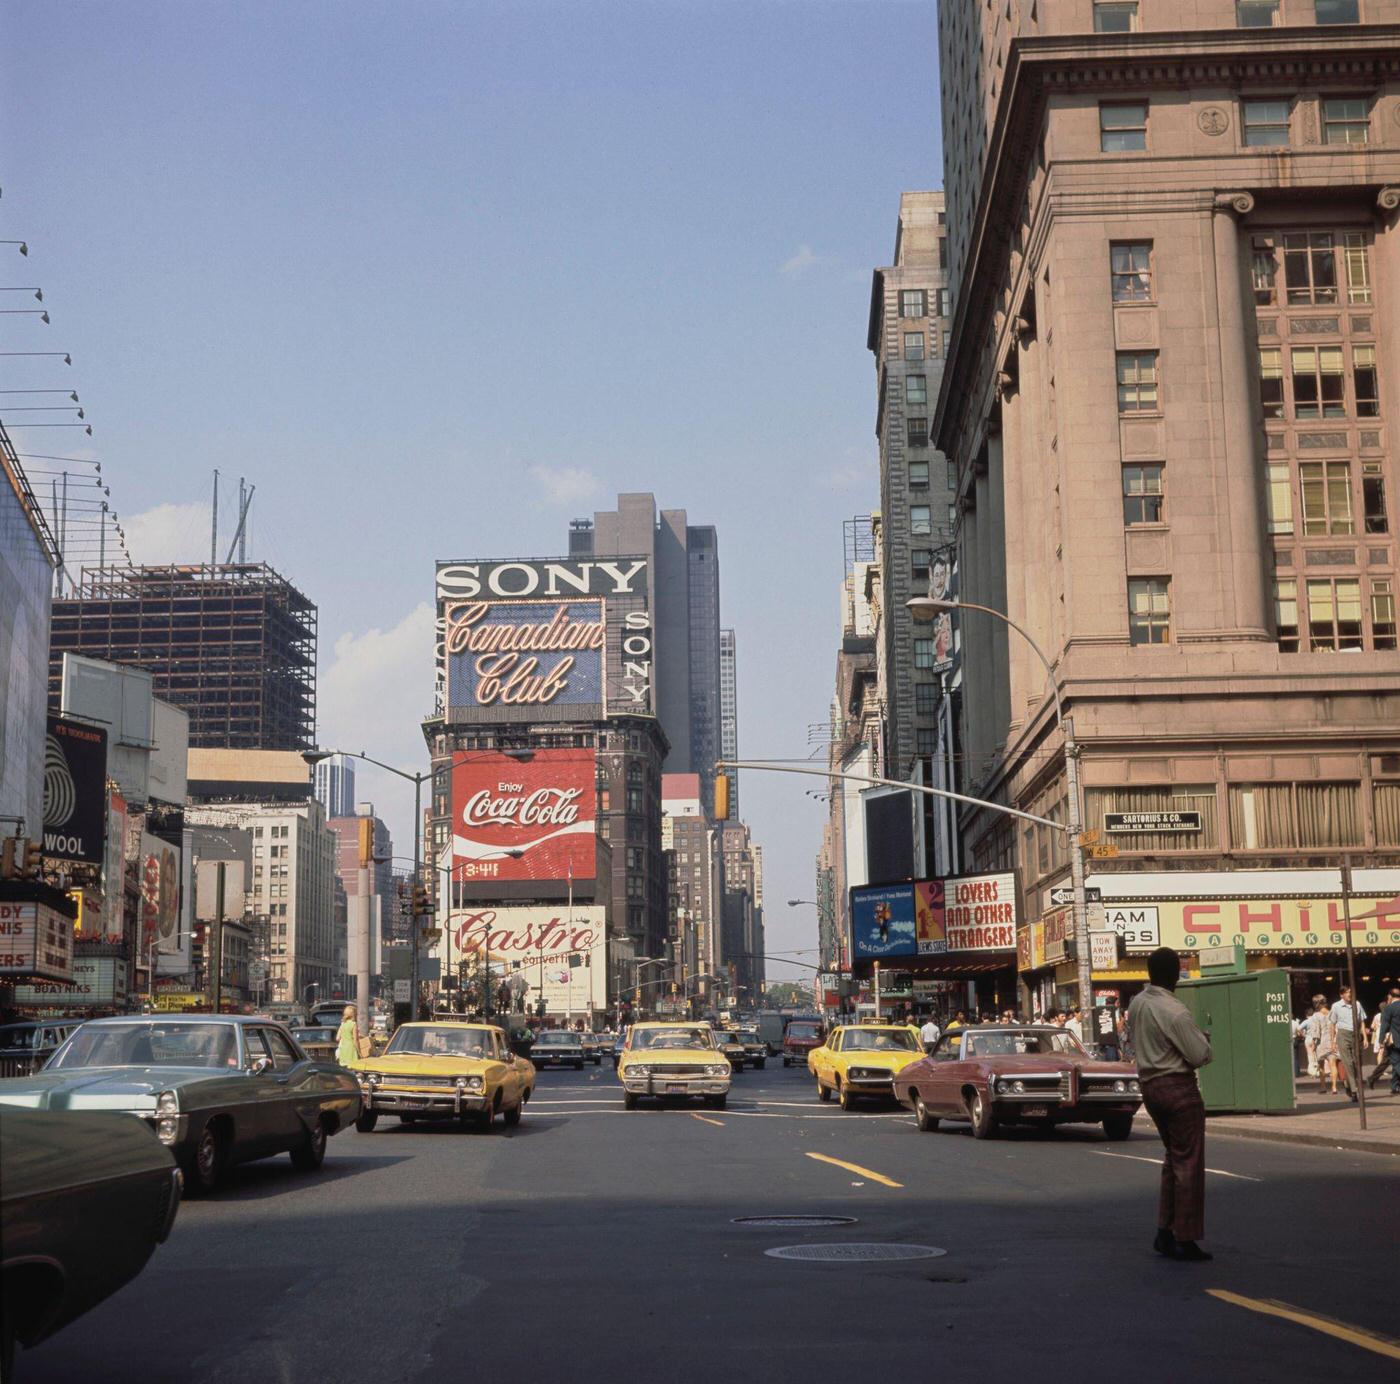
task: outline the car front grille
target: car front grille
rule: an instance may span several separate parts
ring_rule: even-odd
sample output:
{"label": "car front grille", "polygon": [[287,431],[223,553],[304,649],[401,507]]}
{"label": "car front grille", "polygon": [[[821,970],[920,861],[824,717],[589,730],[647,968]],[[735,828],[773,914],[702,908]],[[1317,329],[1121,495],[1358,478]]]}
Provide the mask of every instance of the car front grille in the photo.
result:
{"label": "car front grille", "polygon": [[418,1075],[387,1075],[382,1078],[381,1087],[452,1087],[457,1079],[455,1076],[433,1075]]}
{"label": "car front grille", "polygon": [[698,1076],[706,1074],[706,1066],[698,1064],[678,1064],[652,1067],[651,1075],[653,1079],[665,1080],[673,1077],[688,1076]]}

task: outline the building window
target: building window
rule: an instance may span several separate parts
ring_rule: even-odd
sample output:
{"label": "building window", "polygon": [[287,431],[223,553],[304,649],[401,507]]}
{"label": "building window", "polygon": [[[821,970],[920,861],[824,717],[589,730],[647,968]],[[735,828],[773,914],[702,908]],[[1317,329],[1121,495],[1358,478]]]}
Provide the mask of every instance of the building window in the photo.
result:
{"label": "building window", "polygon": [[1342,346],[1294,347],[1291,351],[1292,384],[1295,416],[1300,420],[1345,416],[1343,357]]}
{"label": "building window", "polygon": [[1271,463],[1266,466],[1268,530],[1271,534],[1290,535],[1294,532],[1291,483],[1288,463]]}
{"label": "building window", "polygon": [[1356,415],[1363,418],[1373,418],[1379,416],[1379,404],[1375,347],[1371,345],[1357,345],[1352,348],[1352,370]]}
{"label": "building window", "polygon": [[933,728],[917,728],[916,733],[916,753],[920,755],[934,755],[937,751],[937,731]]}
{"label": "building window", "polygon": [[912,374],[905,377],[905,403],[911,405],[925,405],[927,401],[927,381],[926,376]]}
{"label": "building window", "polygon": [[1311,579],[1307,581],[1309,648],[1314,651],[1330,650],[1338,652],[1363,649],[1360,583],[1355,577],[1333,579]]}
{"label": "building window", "polygon": [[910,527],[912,535],[926,537],[931,535],[932,531],[930,507],[925,505],[915,505],[910,507]]}
{"label": "building window", "polygon": [[1364,531],[1368,534],[1383,534],[1388,532],[1388,519],[1385,490],[1384,463],[1377,459],[1362,461],[1362,472]]}
{"label": "building window", "polygon": [[1263,416],[1267,418],[1282,418],[1284,414],[1284,391],[1282,353],[1280,348],[1260,348],[1259,355],[1260,396]]}
{"label": "building window", "polygon": [[1212,784],[1125,787],[1088,789],[1085,795],[1085,827],[1102,830],[1105,813],[1144,813],[1195,812],[1201,817],[1201,832],[1161,832],[1113,833],[1111,839],[1122,851],[1151,852],[1218,849],[1217,796]]}
{"label": "building window", "polygon": [[951,289],[941,288],[937,291],[937,304],[938,316],[945,318],[951,316]]}
{"label": "building window", "polygon": [[1120,152],[1145,151],[1146,143],[1148,107],[1146,102],[1101,104],[1099,110],[1101,146],[1102,152]]}
{"label": "building window", "polygon": [[926,489],[929,484],[929,462],[921,460],[909,461],[908,468],[908,482],[910,487],[916,489]]}
{"label": "building window", "polygon": [[906,420],[906,433],[908,446],[921,448],[928,446],[928,421],[926,417],[911,417]]}
{"label": "building window", "polygon": [[1369,238],[1364,232],[1346,232],[1344,238],[1344,253],[1347,275],[1348,303],[1353,304],[1369,304],[1372,300],[1369,273]]}
{"label": "building window", "polygon": [[924,345],[925,341],[923,332],[904,332],[903,337],[903,356],[906,361],[920,361],[924,359],[925,353]]}
{"label": "building window", "polygon": [[1274,597],[1277,643],[1280,652],[1298,652],[1299,644],[1297,585],[1295,579],[1277,579],[1274,584]]}
{"label": "building window", "polygon": [[911,551],[910,557],[911,569],[911,579],[915,580],[928,581],[932,560],[932,550],[925,548],[916,548]]}
{"label": "building window", "polygon": [[1275,301],[1276,243],[1273,236],[1262,235],[1252,238],[1252,278],[1256,305],[1272,305]]}
{"label": "building window", "polygon": [[1232,842],[1235,849],[1266,850],[1347,846],[1361,843],[1358,783],[1269,784],[1231,785],[1228,791]]}
{"label": "building window", "polygon": [[1131,646],[1170,643],[1170,586],[1168,578],[1137,578],[1128,581],[1129,630]]}
{"label": "building window", "polygon": [[1157,378],[1158,352],[1118,352],[1116,357],[1117,369],[1118,407],[1120,413],[1139,412],[1156,412],[1159,406]]}
{"label": "building window", "polygon": [[917,714],[925,716],[932,716],[936,714],[939,691],[938,684],[922,682],[915,684],[915,709]]}
{"label": "building window", "polygon": [[1355,24],[1360,22],[1360,9],[1359,0],[1315,0],[1315,20],[1318,25],[1339,24]]}
{"label": "building window", "polygon": [[644,809],[644,799],[643,790],[635,788],[628,788],[626,794],[627,812],[631,814],[640,814]]}
{"label": "building window", "polygon": [[1328,305],[1337,303],[1337,278],[1333,234],[1322,232],[1298,232],[1284,235],[1284,267],[1287,301],[1290,306],[1305,305]]}
{"label": "building window", "polygon": [[1279,23],[1279,0],[1236,0],[1236,11],[1237,27],[1273,27]]}
{"label": "building window", "polygon": [[1392,578],[1372,579],[1370,600],[1371,604],[1372,638],[1373,647],[1378,650],[1395,650],[1397,646],[1396,606]]}
{"label": "building window", "polygon": [[1289,118],[1291,102],[1288,98],[1245,101],[1243,118],[1244,144],[1249,147],[1268,147],[1285,146],[1289,144]]}
{"label": "building window", "polygon": [[1146,242],[1111,244],[1111,277],[1112,297],[1114,302],[1142,302],[1152,300],[1151,259],[1151,242]]}
{"label": "building window", "polygon": [[1323,143],[1333,145],[1364,145],[1369,142],[1370,124],[1369,99],[1356,97],[1323,99],[1322,106]]}
{"label": "building window", "polygon": [[934,641],[930,638],[915,638],[913,642],[914,668],[919,669],[931,669],[934,665]]}
{"label": "building window", "polygon": [[901,290],[899,296],[899,314],[901,318],[920,318],[927,315],[927,296],[925,290]]}
{"label": "building window", "polygon": [[1312,463],[1303,463],[1299,466],[1304,536],[1331,535],[1348,535],[1354,533],[1350,485],[1350,464],[1344,460]]}
{"label": "building window", "polygon": [[1094,0],[1094,27],[1096,32],[1105,33],[1120,33],[1136,31],[1138,24],[1138,0]]}
{"label": "building window", "polygon": [[1128,525],[1164,522],[1163,463],[1148,463],[1144,464],[1125,465],[1122,469],[1123,507],[1124,522]]}

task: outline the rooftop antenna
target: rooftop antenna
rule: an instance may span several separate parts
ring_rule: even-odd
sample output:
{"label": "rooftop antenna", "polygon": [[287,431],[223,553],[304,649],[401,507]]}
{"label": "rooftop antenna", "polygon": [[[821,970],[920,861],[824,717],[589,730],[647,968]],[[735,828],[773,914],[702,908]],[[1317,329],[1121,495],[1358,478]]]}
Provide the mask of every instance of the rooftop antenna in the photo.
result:
{"label": "rooftop antenna", "polygon": [[240,477],[239,488],[239,514],[237,527],[226,558],[226,563],[231,563],[237,548],[240,564],[246,563],[246,552],[247,540],[246,525],[248,513],[256,486],[248,486],[245,491],[244,478]]}
{"label": "rooftop antenna", "polygon": [[219,472],[216,468],[213,473],[213,497],[211,523],[211,536],[210,563],[211,567],[217,565],[218,523],[218,512]]}

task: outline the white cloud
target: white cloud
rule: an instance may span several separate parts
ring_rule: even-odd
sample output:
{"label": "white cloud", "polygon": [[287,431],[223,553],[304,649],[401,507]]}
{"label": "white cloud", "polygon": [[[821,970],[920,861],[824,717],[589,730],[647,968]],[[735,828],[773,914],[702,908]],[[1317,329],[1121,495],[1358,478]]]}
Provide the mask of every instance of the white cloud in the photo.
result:
{"label": "white cloud", "polygon": [[808,243],[800,243],[796,252],[780,265],[780,274],[790,277],[800,275],[829,262],[832,257],[815,253]]}
{"label": "white cloud", "polygon": [[121,520],[133,561],[138,564],[194,563],[207,560],[210,523],[210,505],[204,501],[184,504],[164,503],[135,516],[123,516]]}
{"label": "white cloud", "polygon": [[546,498],[552,503],[558,505],[571,505],[590,498],[598,493],[601,483],[595,474],[581,468],[537,465],[529,467],[527,475],[540,486]]}

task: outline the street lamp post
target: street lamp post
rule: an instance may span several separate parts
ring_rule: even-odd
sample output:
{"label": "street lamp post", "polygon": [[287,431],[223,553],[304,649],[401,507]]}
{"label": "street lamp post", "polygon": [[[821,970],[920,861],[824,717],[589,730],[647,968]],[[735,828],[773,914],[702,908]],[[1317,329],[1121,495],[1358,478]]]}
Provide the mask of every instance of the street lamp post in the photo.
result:
{"label": "street lamp post", "polygon": [[1096,1018],[1093,1005],[1092,972],[1089,944],[1084,855],[1082,840],[1082,808],[1078,766],[1079,750],[1075,737],[1072,717],[1065,716],[1054,666],[1034,638],[1004,612],[976,603],[929,596],[912,598],[905,603],[915,620],[929,619],[939,611],[973,610],[1000,620],[1024,639],[1042,664],[1053,699],[1057,724],[1062,733],[1067,783],[1068,832],[1071,873],[1073,919],[1082,1025],[1088,1025],[1088,1043],[1097,1042]]}

